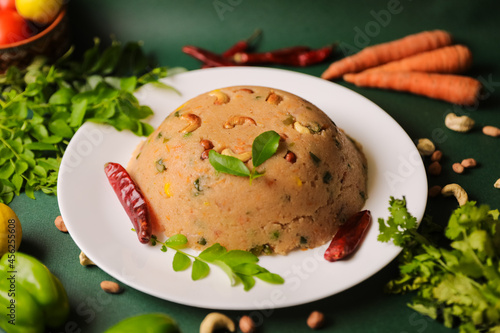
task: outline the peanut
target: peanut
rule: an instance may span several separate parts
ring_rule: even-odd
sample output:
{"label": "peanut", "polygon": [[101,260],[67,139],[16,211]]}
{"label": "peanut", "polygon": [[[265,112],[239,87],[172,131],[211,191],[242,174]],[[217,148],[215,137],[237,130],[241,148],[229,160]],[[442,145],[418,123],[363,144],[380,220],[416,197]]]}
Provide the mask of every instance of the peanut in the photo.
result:
{"label": "peanut", "polygon": [[214,146],[210,140],[208,140],[204,139],[200,141],[201,146],[206,150],[208,149],[212,149]]}
{"label": "peanut", "polygon": [[310,328],[314,330],[319,329],[323,327],[325,323],[325,319],[324,314],[318,311],[313,311],[309,316],[307,320],[307,324]]}
{"label": "peanut", "polygon": [[246,124],[256,125],[256,124],[255,120],[249,117],[241,116],[233,116],[229,118],[223,126],[225,129],[229,129],[233,128],[237,125],[241,125]]}
{"label": "peanut", "polygon": [[449,113],[445,118],[445,126],[451,130],[459,132],[467,132],[469,131],[473,128],[475,124],[474,120],[467,116],[457,116],[457,115],[453,113]]}
{"label": "peanut", "polygon": [[438,150],[437,150],[433,152],[431,156],[430,160],[434,162],[435,161],[439,161],[441,160],[443,155],[442,151]]}
{"label": "peanut", "polygon": [[424,139],[419,139],[417,144],[417,148],[420,154],[424,156],[429,156],[433,154],[436,148],[435,147],[434,143],[430,140],[426,138],[422,138]]}
{"label": "peanut", "polygon": [[499,128],[492,126],[484,126],[482,130],[483,134],[494,137],[499,137],[500,135],[500,128]]}
{"label": "peanut", "polygon": [[441,174],[442,168],[441,164],[437,161],[433,162],[428,166],[428,173],[431,175],[436,176]]}
{"label": "peanut", "polygon": [[443,187],[440,193],[444,196],[455,196],[460,206],[463,206],[468,200],[468,196],[466,192],[460,185],[456,184],[452,183],[454,184],[449,184]]}
{"label": "peanut", "polygon": [[203,151],[200,157],[203,161],[204,160],[209,158],[209,154],[210,150],[213,150],[211,149],[207,149]]}
{"label": "peanut", "polygon": [[106,292],[112,294],[117,294],[122,292],[123,290],[119,284],[115,282],[111,281],[102,281],[100,284],[101,289]]}
{"label": "peanut", "polygon": [[239,327],[242,332],[243,333],[251,333],[255,332],[255,324],[253,320],[248,316],[242,316],[239,322]]}
{"label": "peanut", "polygon": [[216,97],[216,98],[214,102],[215,105],[221,105],[229,102],[230,99],[228,95],[224,93],[219,90],[215,90],[211,92],[210,91],[209,96]]}
{"label": "peanut", "polygon": [[467,158],[462,161],[461,164],[464,168],[472,168],[477,166],[477,161],[475,159],[471,158]]}
{"label": "peanut", "polygon": [[464,167],[462,164],[458,163],[454,163],[452,166],[453,171],[458,174],[462,174],[463,173],[465,168]]}
{"label": "peanut", "polygon": [[188,125],[178,132],[185,133],[190,133],[192,132],[201,126],[201,119],[199,116],[189,113],[188,114],[184,114],[179,118],[188,122]]}
{"label": "peanut", "polygon": [[271,93],[267,96],[266,101],[271,104],[276,105],[277,105],[281,102],[283,98],[275,93],[273,92],[269,92]]}
{"label": "peanut", "polygon": [[293,164],[294,163],[296,162],[296,156],[293,152],[289,151],[288,151],[285,156],[284,159]]}
{"label": "peanut", "polygon": [[62,218],[62,216],[57,216],[54,222],[57,229],[61,231],[62,232],[67,233],[68,231]]}
{"label": "peanut", "polygon": [[442,187],[438,185],[434,185],[429,189],[428,194],[429,197],[435,197],[441,193]]}

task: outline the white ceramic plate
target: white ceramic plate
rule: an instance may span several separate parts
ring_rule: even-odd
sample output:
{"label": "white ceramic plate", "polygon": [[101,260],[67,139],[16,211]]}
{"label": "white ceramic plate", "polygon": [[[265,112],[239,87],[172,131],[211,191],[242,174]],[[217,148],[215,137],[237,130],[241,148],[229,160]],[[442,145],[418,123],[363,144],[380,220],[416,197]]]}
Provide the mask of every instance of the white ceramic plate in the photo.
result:
{"label": "white ceramic plate", "polygon": [[156,113],[149,123],[156,127],[172,111],[189,99],[216,88],[235,85],[260,85],[285,90],[307,99],[328,114],[335,123],[363,145],[368,161],[368,199],[364,208],[371,210],[374,221],[361,247],[349,260],[332,263],[323,260],[323,254],[328,244],[312,250],[294,252],[286,256],[264,256],[258,263],[285,278],[284,285],[272,285],[259,281],[251,291],[245,292],[241,286],[230,287],[229,279],[215,266],[207,278],[195,282],[190,279],[190,270],[175,273],[171,267],[174,251],[161,252],[159,248],[140,244],[131,228],[131,223],[108,183],[103,171],[104,163],[110,161],[126,164],[134,149],[141,139],[128,132],[120,132],[108,127],[87,123],[74,135],[63,158],[59,175],[58,192],[59,207],[69,232],[79,248],[102,269],[121,282],[148,294],[177,303],[210,309],[255,310],[284,307],[307,303],[338,293],[357,284],[373,275],[395,258],[400,251],[396,246],[376,241],[378,233],[377,218],[388,216],[388,203],[390,196],[400,197],[406,196],[409,210],[420,220],[424,213],[427,195],[426,176],[422,162],[413,142],[399,125],[377,105],[347,88],[312,76],[278,69],[239,67],[197,70],[178,74],[165,79],[166,83],[176,88],[180,94],[150,86],[138,91],[137,96],[142,103],[150,105]]}

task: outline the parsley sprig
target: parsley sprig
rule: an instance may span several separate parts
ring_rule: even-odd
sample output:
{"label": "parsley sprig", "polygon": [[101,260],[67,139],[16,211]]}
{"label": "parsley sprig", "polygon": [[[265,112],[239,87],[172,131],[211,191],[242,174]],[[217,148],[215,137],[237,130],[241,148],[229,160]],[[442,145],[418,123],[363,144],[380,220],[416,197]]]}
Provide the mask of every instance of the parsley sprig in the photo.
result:
{"label": "parsley sprig", "polygon": [[240,250],[233,250],[229,251],[218,243],[215,244],[202,251],[197,257],[182,250],[187,246],[187,237],[181,234],[177,234],[170,237],[164,242],[159,241],[155,235],[152,236],[151,243],[154,246],[161,243],[161,251],[165,252],[169,249],[176,251],[173,258],[172,267],[175,272],[183,271],[192,266],[191,273],[191,278],[195,281],[205,278],[210,273],[210,265],[216,265],[225,272],[229,278],[233,286],[241,283],[246,292],[254,287],[256,278],[269,283],[276,284],[280,284],[284,283],[284,279],[277,274],[272,273],[263,267],[257,264],[259,260],[257,256],[249,252]]}
{"label": "parsley sprig", "polygon": [[499,210],[492,210],[486,205],[478,205],[474,202],[468,202],[454,211],[444,229],[425,218],[418,232],[415,218],[407,211],[405,199],[395,199],[391,197],[389,210],[391,214],[387,221],[379,219],[380,241],[392,241],[403,248],[399,261],[400,276],[387,284],[387,291],[393,293],[416,292],[416,296],[409,306],[415,310],[434,319],[439,319],[448,327],[458,326],[461,332],[500,332],[500,257],[500,231]]}
{"label": "parsley sprig", "polygon": [[209,160],[212,166],[219,172],[230,174],[243,177],[249,177],[251,183],[253,179],[263,176],[265,172],[259,172],[255,169],[275,154],[279,146],[280,136],[277,132],[271,130],[261,134],[254,139],[252,146],[252,161],[253,167],[251,171],[242,161],[235,157],[223,155],[212,149],[209,153]]}
{"label": "parsley sprig", "polygon": [[34,199],[34,192],[40,190],[49,194],[56,194],[57,176],[61,160],[69,141],[81,125],[87,121],[108,124],[119,130],[129,130],[140,136],[150,134],[154,129],[143,120],[153,113],[149,107],[141,105],[133,94],[140,87],[149,83],[165,86],[158,80],[167,75],[167,69],[163,67],[151,67],[150,62],[143,52],[140,43],[128,43],[124,45],[114,40],[109,47],[102,49],[97,38],[94,46],[86,51],[80,59],[76,59],[71,50],[54,63],[50,63],[47,58],[38,57],[25,69],[10,67],[5,74],[0,75],[0,202],[8,203],[24,189],[27,196]]}

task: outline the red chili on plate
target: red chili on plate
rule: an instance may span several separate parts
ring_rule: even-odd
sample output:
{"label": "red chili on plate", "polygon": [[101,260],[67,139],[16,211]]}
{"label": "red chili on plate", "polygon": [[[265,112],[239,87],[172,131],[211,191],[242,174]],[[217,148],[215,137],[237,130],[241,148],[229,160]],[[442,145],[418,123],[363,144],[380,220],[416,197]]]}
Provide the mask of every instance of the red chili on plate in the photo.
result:
{"label": "red chili on plate", "polygon": [[324,254],[324,258],[329,261],[333,262],[344,258],[355,251],[359,246],[372,220],[371,214],[369,210],[365,210],[355,214],[347,220],[347,222],[340,227]]}
{"label": "red chili on plate", "polygon": [[137,233],[140,242],[145,244],[150,242],[152,232],[152,227],[149,218],[149,211],[143,195],[139,188],[134,182],[128,173],[120,164],[111,162],[105,164],[104,170],[107,177],[118,198],[128,215]]}

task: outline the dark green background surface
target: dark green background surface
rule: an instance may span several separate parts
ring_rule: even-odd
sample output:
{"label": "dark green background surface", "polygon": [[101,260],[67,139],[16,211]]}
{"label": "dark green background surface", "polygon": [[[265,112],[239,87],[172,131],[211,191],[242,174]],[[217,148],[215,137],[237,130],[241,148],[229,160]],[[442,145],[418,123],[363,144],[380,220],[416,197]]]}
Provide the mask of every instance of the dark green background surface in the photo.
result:
{"label": "dark green background surface", "polygon": [[[499,64],[500,44],[498,40],[500,3],[491,1],[342,1],[252,1],[248,0],[184,1],[136,0],[74,1],[68,3],[75,44],[80,50],[91,44],[93,36],[99,36],[105,40],[113,33],[120,41],[142,40],[146,51],[157,58],[160,65],[199,68],[199,63],[181,52],[182,45],[191,44],[222,52],[237,40],[246,38],[257,28],[264,30],[260,46],[261,51],[296,45],[319,47],[336,41],[346,50],[391,40],[424,30],[445,29],[452,33],[456,41],[471,47],[475,61],[468,75],[485,80],[488,96],[478,107],[466,108],[403,93],[357,88],[343,82],[338,82],[369,98],[390,114],[414,140],[425,137],[432,139],[444,153],[442,176],[429,178],[429,185],[457,182],[465,188],[471,199],[500,208],[500,191],[492,186],[500,176],[500,138],[485,137],[479,129],[486,124],[500,126],[499,106],[500,70]],[[56,198],[39,193],[35,202],[21,195],[10,204],[22,221],[24,233],[21,251],[34,255],[41,260],[61,279],[69,294],[72,311],[67,326],[50,332],[101,332],[121,319],[141,313],[162,312],[169,314],[178,321],[183,332],[198,332],[201,320],[211,311],[179,305],[144,294],[128,287],[119,295],[106,295],[98,286],[102,280],[113,279],[96,267],[82,267],[78,260],[79,251],[69,235],[61,233],[52,224],[59,212]],[[397,264],[393,262],[370,279],[344,292],[310,304],[255,314],[264,320],[259,332],[309,332],[305,319],[312,310],[325,312],[328,322],[322,332],[419,332],[453,332],[438,323],[417,314],[406,306],[411,296],[387,295],[382,292],[384,284],[397,274]],[[443,118],[450,111],[471,116],[478,124],[476,130],[467,134],[454,133],[445,128]],[[427,213],[442,221],[457,205],[453,198],[429,199]],[[462,175],[452,173],[450,165],[468,157],[475,157],[481,166]],[[306,68],[288,68],[319,77],[328,63]],[[392,4],[398,12],[384,16],[382,21],[375,19]],[[252,312],[224,311],[234,319]],[[391,135],[380,128],[373,128],[374,135]],[[80,202],[85,206],[85,197]]]}

